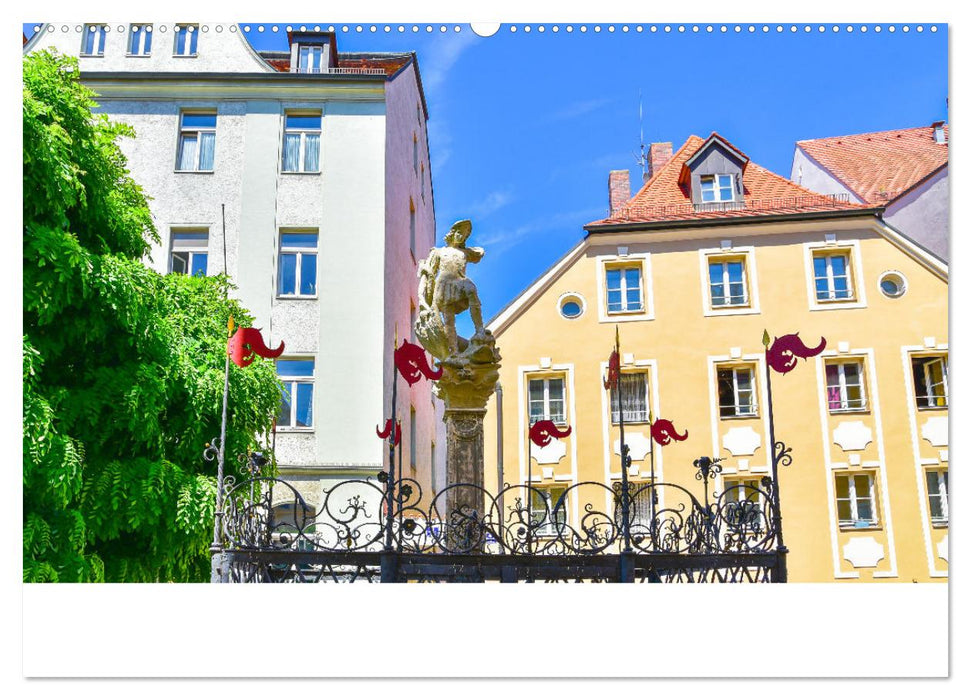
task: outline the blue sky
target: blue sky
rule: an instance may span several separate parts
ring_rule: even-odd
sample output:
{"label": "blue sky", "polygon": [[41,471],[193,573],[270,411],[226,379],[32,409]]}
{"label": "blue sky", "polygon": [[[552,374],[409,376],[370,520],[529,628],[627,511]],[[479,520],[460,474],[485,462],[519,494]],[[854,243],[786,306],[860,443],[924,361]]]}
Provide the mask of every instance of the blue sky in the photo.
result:
{"label": "blue sky", "polygon": [[[633,189],[641,176],[634,157],[639,147],[638,91],[642,89],[644,142],[672,141],[675,149],[690,135],[718,131],[760,165],[788,177],[795,140],[924,125],[947,117],[947,27],[888,27],[832,31],[832,27],[776,31],[776,27],[720,31],[720,27],[664,31],[664,27],[608,31],[606,24],[568,33],[562,23],[558,30],[503,26],[493,37],[478,37],[465,25],[412,32],[385,31],[340,24],[336,26],[341,51],[417,51],[429,110],[429,137],[439,240],[454,220],[471,217],[474,227],[472,243],[486,247],[486,258],[469,270],[479,289],[486,319],[496,313],[583,236],[583,225],[606,214],[608,170],[631,168]],[[247,35],[256,48],[286,48],[285,23],[252,23]]]}

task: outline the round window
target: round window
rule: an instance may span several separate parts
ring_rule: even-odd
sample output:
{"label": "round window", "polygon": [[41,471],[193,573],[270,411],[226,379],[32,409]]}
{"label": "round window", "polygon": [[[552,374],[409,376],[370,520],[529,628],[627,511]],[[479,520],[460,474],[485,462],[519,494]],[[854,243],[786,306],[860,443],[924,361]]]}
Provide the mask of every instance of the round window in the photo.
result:
{"label": "round window", "polygon": [[896,298],[902,296],[906,290],[906,280],[899,272],[891,271],[883,274],[879,281],[879,286],[882,293],[889,298]]}
{"label": "round window", "polygon": [[584,305],[582,299],[573,295],[570,295],[560,298],[560,312],[562,316],[568,319],[573,319],[579,317],[584,312]]}

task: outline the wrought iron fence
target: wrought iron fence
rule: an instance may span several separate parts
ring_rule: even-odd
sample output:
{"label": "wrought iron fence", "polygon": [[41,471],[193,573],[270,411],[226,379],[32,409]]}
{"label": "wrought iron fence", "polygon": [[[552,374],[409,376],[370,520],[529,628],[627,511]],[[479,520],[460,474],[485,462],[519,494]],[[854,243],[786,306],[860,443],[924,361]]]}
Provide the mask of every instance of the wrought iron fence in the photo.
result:
{"label": "wrought iron fence", "polygon": [[[283,479],[261,475],[251,461],[246,478],[238,483],[226,476],[221,550],[214,559],[214,580],[239,582],[490,581],[785,582],[785,548],[781,546],[781,522],[775,511],[775,485],[770,477],[763,477],[758,487],[733,485],[716,494],[709,483],[719,469],[717,462],[703,458],[695,463],[703,485],[701,497],[681,486],[664,482],[647,484],[580,482],[566,487],[554,502],[538,487],[508,483],[495,494],[473,484],[453,484],[438,493],[425,494],[419,482],[406,478],[396,481],[384,471],[373,478],[343,480],[322,491],[320,504],[310,504],[295,486]],[[481,512],[465,504],[482,503]]]}

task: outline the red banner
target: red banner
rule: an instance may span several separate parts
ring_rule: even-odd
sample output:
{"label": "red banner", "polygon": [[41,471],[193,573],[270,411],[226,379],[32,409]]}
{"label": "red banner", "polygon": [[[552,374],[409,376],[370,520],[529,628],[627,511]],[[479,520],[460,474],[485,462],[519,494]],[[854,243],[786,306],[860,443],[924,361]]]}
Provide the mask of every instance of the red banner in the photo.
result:
{"label": "red banner", "polygon": [[389,438],[392,445],[396,445],[400,444],[401,434],[401,424],[399,420],[396,424],[393,437],[391,427],[393,421],[389,418],[386,422],[383,430],[376,429],[377,436],[383,439]]}
{"label": "red banner", "polygon": [[569,436],[573,430],[569,425],[561,431],[552,420],[542,420],[535,423],[530,427],[529,434],[529,439],[536,445],[540,447],[544,447],[549,444],[553,438],[561,438]]}
{"label": "red banner", "polygon": [[620,373],[620,359],[618,350],[613,350],[608,361],[607,376],[603,381],[604,388],[609,390],[612,389],[616,389],[619,381]]}
{"label": "red banner", "polygon": [[228,340],[227,351],[233,363],[241,367],[245,367],[253,363],[256,355],[269,359],[278,357],[283,353],[284,345],[282,341],[277,349],[270,349],[265,344],[259,329],[240,327]]}
{"label": "red banner", "polygon": [[420,381],[423,376],[430,380],[439,380],[442,376],[441,368],[434,370],[430,367],[423,348],[404,340],[401,346],[394,351],[394,365],[410,386]]}
{"label": "red banner", "polygon": [[660,445],[668,445],[672,440],[679,441],[683,441],[687,439],[688,435],[687,429],[683,434],[678,434],[673,424],[670,420],[659,418],[654,421],[651,425],[651,434],[653,439]]}
{"label": "red banner", "polygon": [[[770,367],[776,371],[783,374],[787,373],[794,369],[799,358],[806,359],[820,354],[826,348],[826,339],[822,337],[820,343],[815,348],[807,347],[797,333],[789,334],[777,338],[766,351],[767,361]],[[764,340],[768,346],[766,333]]]}

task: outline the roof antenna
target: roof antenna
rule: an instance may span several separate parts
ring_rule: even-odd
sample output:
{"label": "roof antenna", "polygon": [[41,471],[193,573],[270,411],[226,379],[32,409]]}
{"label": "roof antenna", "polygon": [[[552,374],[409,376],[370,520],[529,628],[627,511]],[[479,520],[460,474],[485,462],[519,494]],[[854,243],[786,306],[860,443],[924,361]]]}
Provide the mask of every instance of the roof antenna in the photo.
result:
{"label": "roof antenna", "polygon": [[640,138],[640,151],[639,155],[635,155],[635,162],[640,165],[642,172],[642,182],[648,181],[647,167],[648,159],[645,150],[643,123],[643,109],[642,90],[639,88],[639,116]]}

